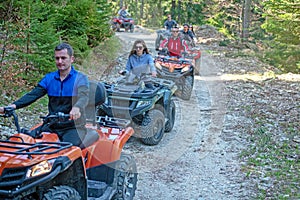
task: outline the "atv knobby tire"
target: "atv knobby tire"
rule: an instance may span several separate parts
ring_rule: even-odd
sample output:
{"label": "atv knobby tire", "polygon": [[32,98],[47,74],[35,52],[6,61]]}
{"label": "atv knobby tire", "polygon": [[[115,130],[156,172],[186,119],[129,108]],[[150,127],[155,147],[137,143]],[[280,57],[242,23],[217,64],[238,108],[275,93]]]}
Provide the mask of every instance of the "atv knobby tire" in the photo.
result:
{"label": "atv knobby tire", "polygon": [[136,164],[134,158],[130,155],[129,155],[122,153],[120,157],[120,159],[117,163],[115,173],[115,178],[114,182],[117,190],[115,195],[113,196],[113,200],[132,200],[135,195],[135,191],[137,186],[137,169]]}
{"label": "atv knobby tire", "polygon": [[80,200],[81,198],[81,197],[77,191],[73,188],[68,186],[62,185],[60,186],[55,186],[48,191],[48,192],[43,195],[42,200]]}
{"label": "atv knobby tire", "polygon": [[152,109],[146,114],[142,122],[142,124],[140,128],[141,136],[141,140],[144,144],[149,145],[154,145],[158,144],[161,140],[163,136],[164,132],[165,124],[165,118],[163,112],[157,109]]}
{"label": "atv knobby tire", "polygon": [[175,121],[176,108],[175,105],[174,100],[172,100],[171,99],[170,104],[169,118],[165,125],[165,132],[169,132],[173,129]]}
{"label": "atv knobby tire", "polygon": [[132,23],[130,27],[130,32],[133,33],[134,31],[134,25]]}
{"label": "atv knobby tire", "polygon": [[189,100],[191,96],[192,91],[194,82],[193,78],[195,77],[192,76],[189,76],[185,77],[184,83],[182,87],[181,99],[182,98],[184,100]]}

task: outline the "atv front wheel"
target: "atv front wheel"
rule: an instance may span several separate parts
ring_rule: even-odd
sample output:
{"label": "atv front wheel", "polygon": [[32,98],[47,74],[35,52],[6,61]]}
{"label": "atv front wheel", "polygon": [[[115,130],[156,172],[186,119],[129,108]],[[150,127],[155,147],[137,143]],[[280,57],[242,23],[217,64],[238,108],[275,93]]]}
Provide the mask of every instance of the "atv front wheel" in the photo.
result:
{"label": "atv front wheel", "polygon": [[133,33],[134,31],[134,25],[132,23],[130,26],[130,32]]}
{"label": "atv front wheel", "polygon": [[122,152],[120,159],[117,163],[115,173],[115,179],[116,189],[117,189],[116,193],[113,197],[113,200],[132,200],[135,194],[135,192],[137,185],[137,169],[136,164],[134,159],[131,155],[123,154]]}
{"label": "atv front wheel", "polygon": [[120,32],[121,25],[117,23],[116,26],[116,31],[119,32]]}
{"label": "atv front wheel", "polygon": [[48,192],[43,195],[42,200],[80,200],[81,198],[81,197],[77,191],[73,188],[68,186],[62,185],[60,186],[55,186],[48,191]]}
{"label": "atv front wheel", "polygon": [[175,114],[176,109],[175,105],[174,100],[171,100],[170,104],[170,108],[169,113],[168,120],[165,125],[165,132],[170,132],[173,128],[175,121]]}
{"label": "atv front wheel", "polygon": [[182,89],[181,98],[184,100],[189,100],[191,96],[192,91],[194,82],[193,78],[194,80],[194,77],[192,76],[187,76],[186,78],[185,76],[184,85],[183,84]]}
{"label": "atv front wheel", "polygon": [[141,140],[144,144],[149,145],[154,145],[158,144],[161,140],[163,136],[165,128],[165,120],[164,115],[161,110],[156,109],[152,109],[146,114],[142,122],[141,129]]}

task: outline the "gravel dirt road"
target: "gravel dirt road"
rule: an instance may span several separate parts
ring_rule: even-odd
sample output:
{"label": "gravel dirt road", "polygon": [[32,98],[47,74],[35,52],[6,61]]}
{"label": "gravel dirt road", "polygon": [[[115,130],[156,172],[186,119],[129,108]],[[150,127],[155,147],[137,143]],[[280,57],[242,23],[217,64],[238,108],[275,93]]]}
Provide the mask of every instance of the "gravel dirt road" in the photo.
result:
{"label": "gravel dirt road", "polygon": [[[251,48],[245,49],[218,46],[222,36],[212,27],[204,26],[196,32],[202,53],[200,72],[200,76],[196,76],[191,100],[185,101],[175,97],[176,111],[176,119],[174,129],[165,135],[162,141],[157,146],[147,146],[143,144],[136,138],[131,138],[123,149],[135,157],[138,168],[138,184],[135,199],[140,200],[236,200],[257,199],[260,193],[264,193],[263,199],[277,199],[284,191],[282,189],[288,188],[291,192],[283,197],[293,199],[289,195],[299,196],[299,181],[293,182],[293,178],[299,180],[299,168],[297,168],[299,161],[298,151],[300,142],[299,127],[300,89],[300,75],[291,73],[274,75],[275,69],[261,62],[251,55]],[[156,33],[137,27],[134,33],[119,32],[115,34],[122,40],[123,46],[118,58],[107,67],[100,63],[95,63],[95,70],[88,68],[88,74],[91,79],[101,81],[111,81],[118,77],[118,71],[125,68],[126,61],[134,41],[139,38],[144,39],[151,50],[152,55],[155,56],[154,44]],[[30,127],[39,120],[39,115],[44,115],[43,111],[22,109],[19,113],[21,127]],[[0,124],[1,138],[5,138],[16,129]],[[272,152],[273,146],[280,151],[280,147],[289,147],[290,151],[281,151],[270,164],[268,159],[273,157]],[[280,163],[282,156],[286,156],[291,166]],[[277,177],[278,168],[287,168],[282,174],[287,176]],[[251,164],[249,158],[259,163],[259,165]],[[268,130],[262,133],[257,130]],[[261,137],[268,138],[265,142]],[[260,159],[263,154],[265,161]]]}
{"label": "gravel dirt road", "polygon": [[[219,75],[226,64],[219,61],[212,54],[208,53],[211,47],[208,45],[201,45],[202,53],[202,58],[200,70],[200,76],[195,76],[195,83],[191,99],[187,101],[182,100],[175,97],[176,109],[176,119],[174,128],[171,132],[166,134],[161,142],[155,146],[146,146],[136,139],[129,140],[125,150],[135,156],[138,167],[138,185],[135,199],[148,200],[162,199],[163,200],[176,199],[180,200],[237,199],[248,199],[251,195],[250,183],[245,182],[245,175],[242,173],[238,157],[241,150],[244,146],[243,141],[230,127],[236,122],[235,116],[227,114],[227,110],[228,96],[224,86],[224,82]],[[122,40],[126,52],[130,52],[133,42],[137,39],[144,39],[147,45],[152,51],[152,55],[155,56],[154,43],[157,34],[140,29],[132,33],[120,32],[115,34]],[[127,54],[125,53],[120,60],[126,61]],[[226,132],[223,131],[227,125]]]}

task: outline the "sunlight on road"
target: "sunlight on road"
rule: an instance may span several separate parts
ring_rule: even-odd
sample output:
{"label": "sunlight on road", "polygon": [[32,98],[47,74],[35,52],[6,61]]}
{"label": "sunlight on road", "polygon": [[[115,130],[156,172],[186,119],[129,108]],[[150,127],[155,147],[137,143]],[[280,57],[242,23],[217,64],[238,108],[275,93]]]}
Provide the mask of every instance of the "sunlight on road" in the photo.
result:
{"label": "sunlight on road", "polygon": [[300,80],[300,74],[292,74],[292,73],[277,75],[273,73],[267,73],[269,72],[262,74],[257,73],[239,74],[222,74],[214,76],[195,76],[196,81],[197,80],[214,81],[220,80],[225,81],[243,80],[245,81],[250,80],[255,82],[264,81],[272,79],[275,79],[293,82],[299,82]]}

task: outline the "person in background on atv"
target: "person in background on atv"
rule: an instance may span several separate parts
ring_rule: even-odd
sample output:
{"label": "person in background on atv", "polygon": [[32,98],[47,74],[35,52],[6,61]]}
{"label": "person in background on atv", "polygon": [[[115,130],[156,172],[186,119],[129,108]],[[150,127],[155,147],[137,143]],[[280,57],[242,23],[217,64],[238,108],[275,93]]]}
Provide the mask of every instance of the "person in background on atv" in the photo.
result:
{"label": "person in background on atv", "polygon": [[195,37],[192,31],[189,30],[189,25],[188,24],[184,24],[183,26],[183,30],[182,30],[179,32],[183,35],[187,35],[188,36],[193,40],[194,36]]}
{"label": "person in background on atv", "polygon": [[123,74],[128,73],[134,68],[136,68],[142,66],[148,66],[153,77],[156,77],[157,74],[156,69],[154,65],[154,60],[149,51],[144,40],[140,39],[139,39],[134,42],[131,52],[130,50],[130,52],[126,65],[126,70],[122,70],[118,73]]}
{"label": "person in background on atv", "polygon": [[192,33],[194,37],[193,38],[194,42],[196,43],[197,42],[197,38],[193,28],[193,25],[189,25],[189,29]]}
{"label": "person in background on atv", "polygon": [[192,31],[189,30],[189,26],[188,24],[184,24],[183,26],[183,30],[180,30],[180,33],[183,39],[187,41],[188,45],[191,47],[195,47],[195,40],[194,40],[195,38],[194,33],[193,35]]}
{"label": "person in background on atv", "polygon": [[169,52],[170,56],[179,56],[181,57],[183,52],[185,52],[189,51],[189,48],[185,40],[182,39],[179,35],[179,28],[178,26],[174,26],[171,31],[171,37],[168,38],[162,41],[160,45],[159,50],[160,52],[163,48],[167,48]]}
{"label": "person in background on atv", "polygon": [[[86,124],[85,107],[87,106],[89,99],[89,83],[86,75],[76,70],[72,64],[74,62],[73,49],[68,43],[61,43],[54,49],[54,55],[56,66],[58,70],[47,74],[44,76],[34,89],[9,105],[11,107],[18,109],[28,106],[40,98],[47,94],[49,99],[48,106],[49,115],[61,112],[66,114],[70,114],[70,120],[66,122],[62,122],[52,125],[48,131],[57,133],[57,134],[61,141],[65,142],[69,142],[76,146],[80,146],[86,133],[85,122]],[[0,113],[4,113],[4,107],[0,107]]]}
{"label": "person in background on atv", "polygon": [[167,20],[164,22],[164,26],[166,30],[171,31],[172,27],[176,25],[178,23],[176,21],[172,19],[171,15],[170,14],[167,16]]}
{"label": "person in background on atv", "polygon": [[193,25],[189,25],[189,29],[195,36],[194,28],[193,30]]}
{"label": "person in background on atv", "polygon": [[118,15],[123,18],[127,18],[127,16],[130,16],[130,12],[129,14],[126,9],[127,9],[126,6],[124,6],[118,11]]}

